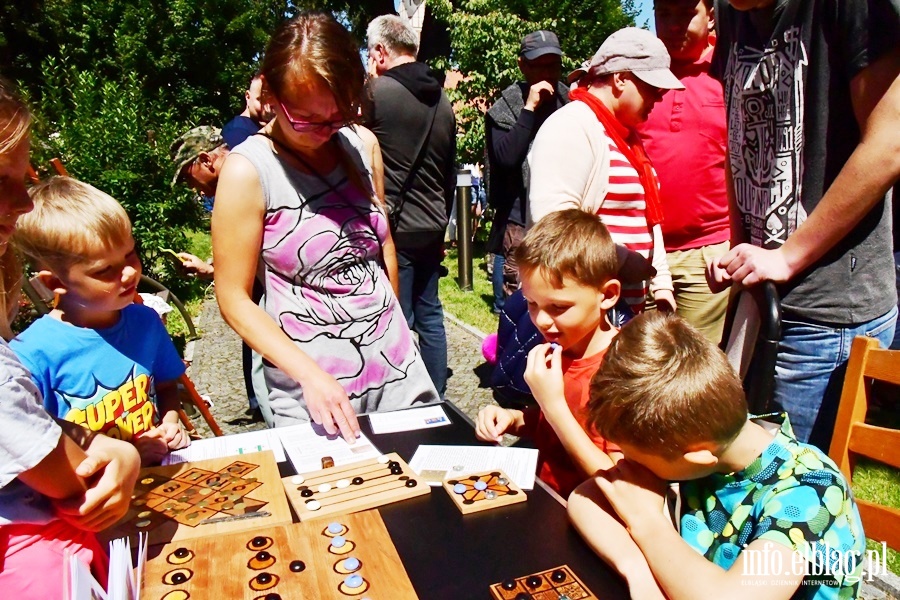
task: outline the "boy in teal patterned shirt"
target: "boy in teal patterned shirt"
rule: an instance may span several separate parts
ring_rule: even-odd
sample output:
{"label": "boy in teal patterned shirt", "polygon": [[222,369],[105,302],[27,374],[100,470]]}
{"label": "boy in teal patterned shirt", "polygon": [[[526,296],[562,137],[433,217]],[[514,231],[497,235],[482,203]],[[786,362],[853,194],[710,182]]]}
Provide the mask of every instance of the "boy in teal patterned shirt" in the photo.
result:
{"label": "boy in teal patterned shirt", "polygon": [[[591,384],[590,421],[600,435],[621,447],[625,460],[581,485],[569,498],[569,516],[588,544],[626,579],[634,598],[816,598],[855,598],[858,592],[866,544],[862,524],[847,482],[832,461],[814,447],[796,441],[785,416],[780,426],[748,419],[744,390],[722,352],[682,319],[654,312],[640,315],[620,330]],[[680,482],[674,500],[675,528],[665,508],[667,482]],[[625,525],[632,541],[624,547],[610,543],[609,530]]]}

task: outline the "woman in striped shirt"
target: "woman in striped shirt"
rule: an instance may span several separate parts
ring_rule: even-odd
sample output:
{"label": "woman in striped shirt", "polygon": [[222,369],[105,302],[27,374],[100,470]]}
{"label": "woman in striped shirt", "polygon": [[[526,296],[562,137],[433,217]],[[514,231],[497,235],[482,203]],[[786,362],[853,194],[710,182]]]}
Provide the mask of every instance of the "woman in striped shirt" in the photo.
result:
{"label": "woman in striped shirt", "polygon": [[599,215],[618,245],[638,254],[651,263],[657,273],[648,281],[620,271],[623,281],[623,297],[634,312],[642,312],[650,292],[659,309],[675,310],[672,280],[666,260],[660,225],[662,218],[657,177],[633,128],[646,120],[654,104],[670,89],[684,89],[669,69],[670,58],[664,44],[648,30],[625,28],[611,35],[592,58],[568,78],[579,82],[569,95],[573,101],[549,117],[537,135],[528,159],[531,173],[529,185],[529,220],[533,223],[548,213],[569,208],[577,208]]}

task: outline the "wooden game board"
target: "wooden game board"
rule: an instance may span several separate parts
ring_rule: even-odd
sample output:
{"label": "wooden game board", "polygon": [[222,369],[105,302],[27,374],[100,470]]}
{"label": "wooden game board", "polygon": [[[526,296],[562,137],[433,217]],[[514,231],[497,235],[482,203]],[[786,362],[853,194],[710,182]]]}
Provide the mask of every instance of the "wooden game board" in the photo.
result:
{"label": "wooden game board", "polygon": [[556,568],[490,585],[491,596],[496,600],[515,600],[519,594],[528,594],[531,600],[558,600],[563,596],[573,600],[598,600],[596,596],[589,590],[566,564]]}
{"label": "wooden game board", "polygon": [[[353,598],[377,600],[414,600],[417,596],[382,520],[376,509],[336,518],[342,528],[338,534],[328,532],[329,523],[320,521],[266,528],[218,537],[182,541],[152,548],[145,571],[142,598],[150,600],[257,599],[288,600],[297,599],[348,600]],[[353,573],[363,578],[363,586],[353,589],[342,587],[348,574],[344,561],[350,557],[357,558],[360,564]],[[347,540],[338,552],[330,547],[336,534]]]}
{"label": "wooden game board", "polygon": [[[328,468],[301,476],[287,477],[282,479],[286,494],[300,521],[304,521],[366,510],[394,502],[430,493],[430,487],[394,452],[379,459],[373,459],[352,464]],[[322,491],[326,484],[330,489]]]}
{"label": "wooden game board", "polygon": [[148,532],[150,545],[291,523],[292,518],[279,479],[277,464],[271,451],[261,452],[175,465],[142,469],[133,493],[131,506],[123,519],[102,534],[106,540],[130,535],[133,543],[138,531]]}
{"label": "wooden game board", "polygon": [[[503,471],[495,470],[489,472],[469,475],[444,481],[443,486],[457,507],[463,514],[467,514],[509,505],[526,501],[526,495]],[[459,485],[466,490],[462,493],[457,493],[454,488]],[[479,483],[483,484],[484,489],[480,490],[475,486],[482,487]]]}

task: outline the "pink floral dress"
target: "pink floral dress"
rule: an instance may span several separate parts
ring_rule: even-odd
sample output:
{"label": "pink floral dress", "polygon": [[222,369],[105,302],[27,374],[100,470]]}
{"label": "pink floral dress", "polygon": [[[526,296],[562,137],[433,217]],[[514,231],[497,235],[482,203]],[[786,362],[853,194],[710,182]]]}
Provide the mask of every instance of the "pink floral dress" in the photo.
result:
{"label": "pink floral dress", "polygon": [[[264,309],[305,353],[344,387],[357,413],[401,409],[417,403],[435,402],[439,400],[381,263],[381,249],[389,228],[385,214],[351,183],[342,167],[318,176],[298,171],[275,156],[267,139],[254,135],[233,151],[251,161],[259,174],[266,205],[260,269],[265,283]],[[276,426],[310,420],[300,385],[275,367],[266,362],[265,373]],[[370,171],[361,154],[362,143],[353,131],[345,128],[337,135],[362,174]]]}

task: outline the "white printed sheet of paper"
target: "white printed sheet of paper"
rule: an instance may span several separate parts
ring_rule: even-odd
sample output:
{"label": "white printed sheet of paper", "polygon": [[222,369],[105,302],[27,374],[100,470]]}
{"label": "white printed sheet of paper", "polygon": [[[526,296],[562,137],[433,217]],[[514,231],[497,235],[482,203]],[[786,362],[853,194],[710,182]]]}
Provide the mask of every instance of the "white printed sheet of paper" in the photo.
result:
{"label": "white printed sheet of paper", "polygon": [[443,480],[470,473],[478,473],[498,469],[503,470],[523,490],[532,490],[535,482],[538,454],[538,449],[478,446],[420,445],[408,465],[432,486],[440,486]]}
{"label": "white printed sheet of paper", "polygon": [[322,458],[328,456],[333,460],[335,467],[378,457],[381,453],[364,434],[360,433],[354,444],[348,444],[340,435],[328,436],[320,426],[307,423],[274,429],[273,432],[277,432],[288,458],[298,474],[322,470]]}
{"label": "white printed sheet of paper", "polygon": [[416,430],[450,425],[451,423],[442,406],[436,405],[382,413],[373,413],[368,415],[373,434],[382,434]]}
{"label": "white printed sheet of paper", "polygon": [[192,441],[191,445],[186,448],[172,451],[162,459],[163,466],[230,456],[270,450],[274,453],[276,462],[284,462],[286,458],[277,428],[262,430]]}

